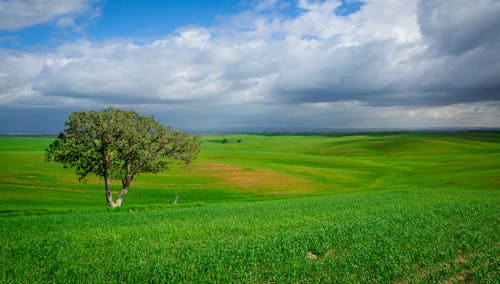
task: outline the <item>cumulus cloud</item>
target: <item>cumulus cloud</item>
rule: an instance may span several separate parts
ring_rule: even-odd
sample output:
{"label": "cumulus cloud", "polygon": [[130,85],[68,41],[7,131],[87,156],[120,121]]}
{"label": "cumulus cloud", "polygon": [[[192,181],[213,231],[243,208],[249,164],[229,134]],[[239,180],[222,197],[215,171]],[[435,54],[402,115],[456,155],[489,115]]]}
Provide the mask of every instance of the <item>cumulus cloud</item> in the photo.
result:
{"label": "cumulus cloud", "polygon": [[[338,15],[334,12],[343,4],[339,1],[297,1],[298,15],[279,13],[282,1],[263,1],[252,10],[222,19],[220,25],[212,27],[181,27],[173,34],[144,43],[136,43],[133,39],[93,42],[85,39],[67,43],[50,53],[40,53],[0,51],[0,106],[57,105],[61,107],[119,105],[140,108],[161,114],[159,107],[183,117],[185,122],[197,117],[206,124],[243,125],[280,125],[291,122],[328,127],[376,127],[376,123],[398,127],[412,124],[453,125],[480,124],[498,126],[498,102],[500,95],[500,17],[500,2],[492,0],[456,1],[421,0],[417,1],[367,0],[356,13],[345,16]],[[46,12],[45,21],[73,12]],[[4,28],[18,28],[35,22],[8,26],[8,20],[2,20]],[[60,17],[59,25],[72,24],[68,18]]]}
{"label": "cumulus cloud", "polygon": [[58,24],[66,26],[73,21],[70,16],[81,14],[91,9],[89,0],[54,0],[50,1],[38,0],[8,0],[0,2],[0,30],[15,30],[39,24],[50,22],[58,18]]}

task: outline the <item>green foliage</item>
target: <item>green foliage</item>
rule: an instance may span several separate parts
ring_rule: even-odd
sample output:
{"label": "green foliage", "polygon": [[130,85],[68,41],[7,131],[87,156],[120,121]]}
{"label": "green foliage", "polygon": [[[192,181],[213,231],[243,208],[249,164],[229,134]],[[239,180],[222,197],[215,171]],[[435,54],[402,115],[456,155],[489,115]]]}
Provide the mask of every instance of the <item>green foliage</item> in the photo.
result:
{"label": "green foliage", "polygon": [[172,162],[182,161],[189,164],[197,155],[200,148],[199,140],[180,131],[175,131],[170,128],[166,128],[151,117],[145,117],[134,111],[127,111],[113,108],[109,108],[99,112],[93,111],[73,112],[65,124],[65,129],[46,151],[46,161],[54,160],[61,163],[66,167],[75,168],[79,179],[85,178],[90,172],[105,178],[107,192],[109,190],[109,178],[121,179],[123,188],[127,189],[134,178],[140,173],[157,173],[165,170]]}

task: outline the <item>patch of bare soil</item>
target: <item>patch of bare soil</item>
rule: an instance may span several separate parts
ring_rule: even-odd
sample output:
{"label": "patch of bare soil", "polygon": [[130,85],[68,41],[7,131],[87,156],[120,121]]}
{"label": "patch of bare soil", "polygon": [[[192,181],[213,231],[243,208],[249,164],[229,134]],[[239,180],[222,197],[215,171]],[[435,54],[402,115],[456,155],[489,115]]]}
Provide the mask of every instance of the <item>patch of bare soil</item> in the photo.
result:
{"label": "patch of bare soil", "polygon": [[[437,273],[441,270],[448,270],[452,268],[452,266],[463,265],[470,263],[470,259],[477,255],[477,253],[471,253],[466,256],[462,255],[459,255],[454,259],[449,262],[440,263],[432,267],[425,269],[419,270],[417,281],[422,281],[426,279],[431,275]],[[441,282],[442,283],[456,283],[465,281],[469,275],[471,275],[481,267],[473,267],[468,269],[466,268],[462,269]],[[402,280],[396,281],[396,283],[411,283],[407,278]]]}
{"label": "patch of bare soil", "polygon": [[269,194],[297,194],[310,192],[312,190],[307,185],[307,180],[291,175],[269,170],[257,169],[248,169],[238,165],[218,163],[205,163],[197,165],[197,170],[204,175],[216,177],[220,179],[220,185],[233,185],[247,189],[267,188]]}
{"label": "patch of bare soil", "polygon": [[495,189],[500,186],[500,179],[495,182],[489,185],[484,189],[486,189],[490,190],[491,189]]}

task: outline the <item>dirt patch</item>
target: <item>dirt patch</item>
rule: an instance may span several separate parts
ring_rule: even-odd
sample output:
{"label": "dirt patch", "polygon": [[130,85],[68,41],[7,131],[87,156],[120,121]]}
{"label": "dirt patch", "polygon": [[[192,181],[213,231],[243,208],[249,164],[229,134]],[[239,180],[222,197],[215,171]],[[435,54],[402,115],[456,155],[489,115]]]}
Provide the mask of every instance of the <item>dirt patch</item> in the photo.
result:
{"label": "dirt patch", "polygon": [[[416,281],[419,282],[428,279],[430,275],[438,273],[442,270],[448,271],[452,269],[453,266],[462,266],[462,268],[454,274],[450,275],[447,279],[442,280],[441,283],[454,283],[466,281],[468,277],[477,271],[481,266],[468,267],[466,266],[472,262],[472,258],[479,256],[479,252],[472,252],[466,255],[459,255],[454,259],[448,262],[439,263],[434,266],[424,269],[419,270],[417,278],[412,281],[410,281],[407,279],[396,281],[396,283],[408,283]],[[489,265],[488,260],[482,265]]]}
{"label": "dirt patch", "polygon": [[495,189],[500,186],[500,179],[495,182],[491,184],[486,187],[484,188],[488,190],[492,189]]}
{"label": "dirt patch", "polygon": [[212,163],[208,163],[210,164],[199,164],[197,168],[203,171],[211,171],[230,170],[238,170],[242,168],[234,165],[228,164]]}
{"label": "dirt patch", "polygon": [[307,180],[302,178],[270,170],[247,168],[238,165],[218,163],[203,163],[196,166],[198,171],[203,175],[216,177],[221,180],[217,183],[221,185],[229,186],[234,185],[246,189],[251,189],[255,190],[262,189],[266,189],[266,193],[273,194],[298,194],[310,192],[311,188],[307,184]]}

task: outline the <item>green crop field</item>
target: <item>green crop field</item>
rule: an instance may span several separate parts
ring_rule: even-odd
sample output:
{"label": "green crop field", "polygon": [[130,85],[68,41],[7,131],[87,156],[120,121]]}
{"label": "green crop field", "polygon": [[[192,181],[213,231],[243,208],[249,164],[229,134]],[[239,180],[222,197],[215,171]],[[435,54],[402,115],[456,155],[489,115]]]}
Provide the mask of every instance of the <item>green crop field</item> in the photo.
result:
{"label": "green crop field", "polygon": [[[186,282],[190,283],[209,282],[347,283],[368,282],[404,283],[412,282],[460,282],[499,283],[500,273],[500,131],[446,133],[390,133],[315,135],[247,135],[203,136],[203,148],[198,160],[188,168],[174,167],[160,175],[142,174],[134,181],[122,207],[111,209],[106,205],[103,181],[94,176],[78,183],[74,170],[44,161],[44,150],[54,139],[47,138],[0,137],[0,283]],[[177,193],[179,197],[177,205],[171,204]],[[229,143],[220,143],[225,137]]]}

